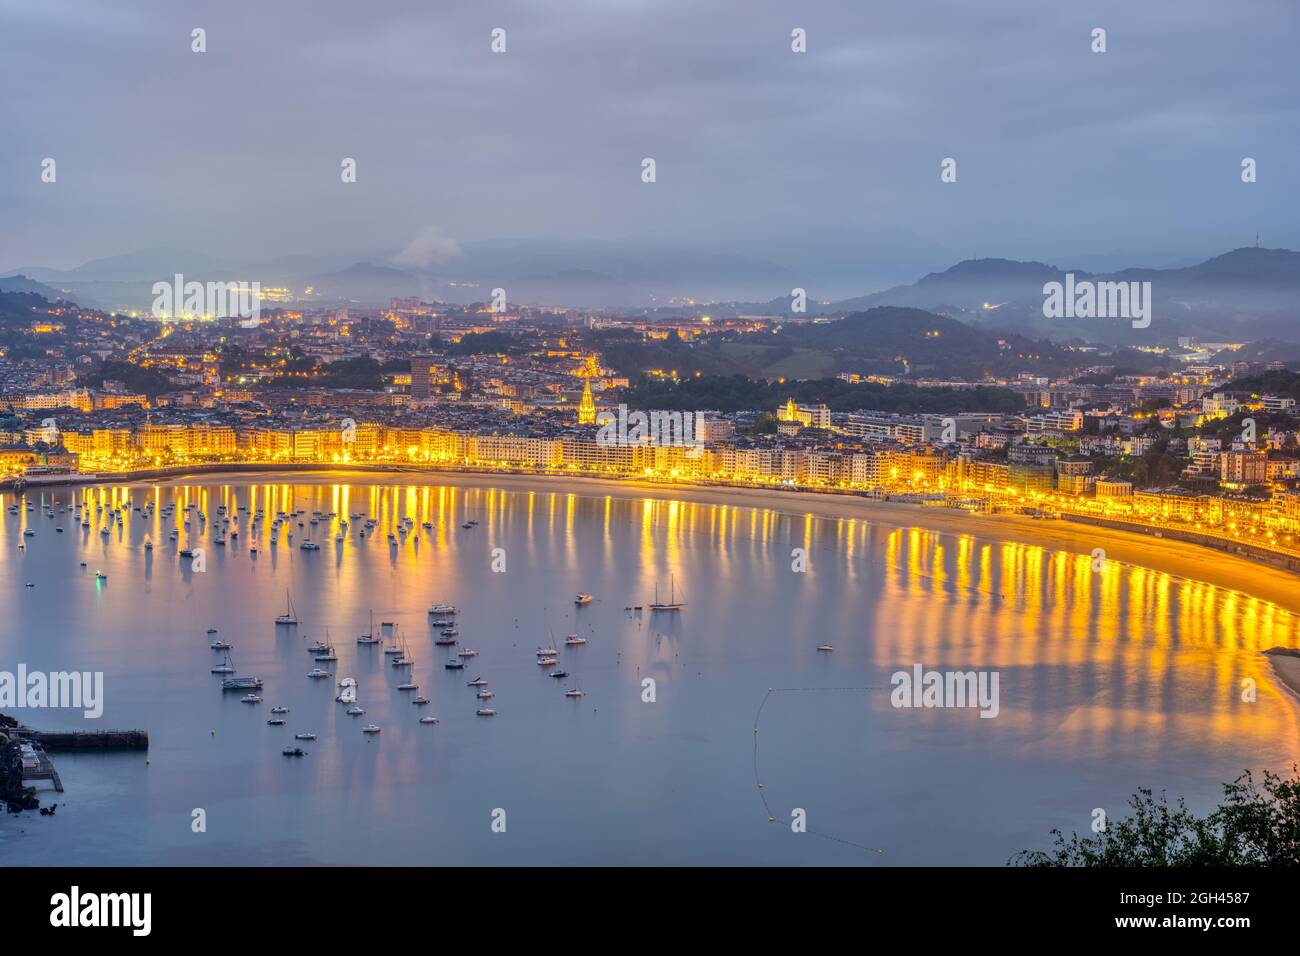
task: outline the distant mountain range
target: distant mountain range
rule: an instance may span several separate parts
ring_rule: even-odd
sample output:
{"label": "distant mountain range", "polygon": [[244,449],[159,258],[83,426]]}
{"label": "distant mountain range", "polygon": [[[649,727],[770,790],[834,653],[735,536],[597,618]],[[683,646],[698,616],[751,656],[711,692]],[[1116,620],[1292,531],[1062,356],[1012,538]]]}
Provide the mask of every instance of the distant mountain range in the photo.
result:
{"label": "distant mountain range", "polygon": [[348,257],[286,256],[266,261],[224,259],[185,249],[156,248],[95,260],[68,270],[26,265],[14,273],[55,288],[82,305],[111,310],[146,310],[152,303],[151,285],[180,273],[188,280],[260,282],[264,288],[286,288],[306,301],[322,304],[386,305],[391,297],[418,296],[426,300],[463,304],[488,300],[494,287],[505,288],[509,302],[589,308],[653,306],[678,301],[736,298],[757,289],[773,291],[793,284],[793,273],[762,257],[711,253],[646,244],[602,242],[549,242],[530,240],[494,240],[454,244],[455,253],[427,266],[410,266],[398,250]]}
{"label": "distant mountain range", "polygon": [[[259,263],[221,259],[189,250],[159,248],[90,261],[71,271],[32,267],[0,280],[0,291],[27,291],[103,309],[149,309],[152,284],[181,272],[187,279],[260,282],[265,287],[285,288],[308,303],[382,305],[395,295],[458,303],[486,301],[498,285],[512,302],[591,308],[632,307],[650,314],[694,314],[705,301],[714,315],[763,314],[797,320],[818,315],[840,317],[882,306],[915,308],[938,313],[987,330],[1015,332],[1056,341],[1170,344],[1180,335],[1221,342],[1269,340],[1300,344],[1300,252],[1246,246],[1195,264],[1166,268],[1131,268],[1098,273],[1034,261],[971,258],[907,284],[866,295],[814,305],[811,298],[807,314],[792,317],[787,294],[761,303],[733,297],[736,290],[798,286],[796,274],[758,256],[709,255],[657,246],[622,243],[495,240],[460,244],[439,263],[418,267],[396,264],[410,259],[395,251],[366,257],[285,256]],[[1150,282],[1154,304],[1151,328],[1137,330],[1123,320],[1044,318],[1044,283],[1064,281],[1068,272],[1078,281]],[[673,297],[669,290],[697,289],[693,297]]]}
{"label": "distant mountain range", "polygon": [[[913,284],[835,303],[826,311],[843,314],[883,305],[910,306],[939,312],[979,326],[1014,329],[1056,340],[1112,341],[1132,344],[1169,343],[1181,335],[1225,342],[1273,338],[1300,343],[1300,252],[1249,247],[1235,250],[1191,266],[1168,269],[1128,269],[1102,274],[1060,268],[1042,263],[996,259],[966,260],[943,272],[928,274]],[[1134,330],[1129,322],[1097,319],[1050,319],[1043,316],[1044,284],[1064,281],[1068,272],[1078,280],[1101,282],[1150,282],[1154,305],[1151,328]]]}

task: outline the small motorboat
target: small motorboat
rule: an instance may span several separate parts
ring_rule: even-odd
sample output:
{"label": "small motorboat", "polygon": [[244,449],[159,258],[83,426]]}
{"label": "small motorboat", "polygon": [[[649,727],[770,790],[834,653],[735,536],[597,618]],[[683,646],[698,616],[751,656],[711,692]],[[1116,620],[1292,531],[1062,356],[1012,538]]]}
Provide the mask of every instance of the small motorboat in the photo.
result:
{"label": "small motorboat", "polygon": [[360,716],[366,713],[364,709],[358,706],[352,706],[345,712],[350,716]]}
{"label": "small motorboat", "polygon": [[249,704],[257,704],[262,702],[263,698],[260,696],[253,694],[247,694],[241,698],[241,702]]}
{"label": "small motorboat", "polygon": [[537,662],[538,666],[547,667],[556,666],[558,663],[558,659],[551,657],[540,658]]}
{"label": "small motorboat", "polygon": [[576,597],[574,603],[578,606],[584,606],[592,603],[593,599],[590,594],[580,593]]}
{"label": "small motorboat", "polygon": [[294,735],[295,740],[317,740],[317,735],[309,732],[301,732]]}
{"label": "small motorboat", "polygon": [[566,646],[577,646],[584,645],[588,643],[587,639],[577,634],[570,634],[565,641]]}
{"label": "small motorboat", "polygon": [[579,689],[571,689],[565,692],[565,698],[579,698],[583,696],[583,692]]}
{"label": "small motorboat", "polygon": [[411,682],[407,682],[396,686],[399,691],[411,691],[418,690],[419,686],[418,684]]}
{"label": "small motorboat", "polygon": [[476,694],[478,700],[485,700],[493,698],[495,696],[495,692],[489,689],[483,688]]}
{"label": "small motorboat", "polygon": [[306,751],[298,747],[294,747],[292,748],[286,748],[282,750],[282,754],[286,756],[301,757],[306,755]]}
{"label": "small motorboat", "polygon": [[568,672],[561,670],[552,671],[549,676],[553,678],[558,679],[564,678],[568,676]]}
{"label": "small motorboat", "polygon": [[450,670],[463,669],[464,665],[463,661],[457,658],[451,658],[445,663],[444,668]]}
{"label": "small motorboat", "polygon": [[363,728],[363,733],[368,734],[376,734],[381,732],[382,728],[375,724],[371,723]]}
{"label": "small motorboat", "polygon": [[267,724],[273,726],[281,726],[285,724],[285,720],[282,718],[274,717],[267,720]]}
{"label": "small motorboat", "polygon": [[228,678],[222,682],[222,686],[223,692],[229,691],[248,690],[255,690],[263,688],[263,681],[257,677],[250,676],[242,677]]}
{"label": "small motorboat", "polygon": [[458,656],[462,658],[469,658],[477,656],[478,652],[472,649],[464,648],[458,651]]}
{"label": "small motorboat", "polygon": [[822,644],[817,647],[817,650],[823,652],[833,652],[833,645],[829,644]]}
{"label": "small motorboat", "polygon": [[477,677],[473,680],[467,682],[467,686],[474,687],[483,687],[488,685],[487,680],[481,677]]}
{"label": "small motorboat", "polygon": [[285,714],[289,712],[289,708],[281,705],[282,706],[276,706],[271,709],[271,714]]}
{"label": "small motorboat", "polygon": [[332,676],[329,671],[319,668],[313,668],[307,675],[309,678],[318,679],[328,678]]}
{"label": "small motorboat", "polygon": [[483,717],[492,717],[497,715],[496,710],[489,708],[481,708],[476,711],[476,715]]}
{"label": "small motorboat", "polygon": [[440,720],[436,717],[427,716],[419,718],[419,723],[424,724],[438,724]]}

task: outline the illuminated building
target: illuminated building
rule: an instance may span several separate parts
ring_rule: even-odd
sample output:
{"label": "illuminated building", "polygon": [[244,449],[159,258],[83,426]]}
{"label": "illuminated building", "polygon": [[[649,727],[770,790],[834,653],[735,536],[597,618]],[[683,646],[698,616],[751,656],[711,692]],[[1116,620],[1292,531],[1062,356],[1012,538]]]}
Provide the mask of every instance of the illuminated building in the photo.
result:
{"label": "illuminated building", "polygon": [[590,384],[590,377],[584,379],[584,386],[578,412],[578,423],[582,425],[590,425],[596,423],[596,408]]}

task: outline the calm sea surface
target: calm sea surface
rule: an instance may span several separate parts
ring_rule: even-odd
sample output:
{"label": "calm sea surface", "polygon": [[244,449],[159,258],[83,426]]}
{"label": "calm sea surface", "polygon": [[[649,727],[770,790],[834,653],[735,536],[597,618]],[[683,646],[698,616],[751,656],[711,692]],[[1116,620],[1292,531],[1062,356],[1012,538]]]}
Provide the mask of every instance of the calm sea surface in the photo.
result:
{"label": "calm sea surface", "polygon": [[[106,701],[98,722],[71,710],[7,711],[39,729],[147,728],[152,744],[145,753],[53,754],[66,789],[56,816],[0,818],[0,862],[24,864],[926,864],[1003,864],[1016,849],[1045,847],[1051,827],[1086,831],[1096,806],[1118,815],[1136,787],[1165,788],[1204,811],[1243,768],[1287,768],[1300,752],[1297,700],[1276,682],[1260,649],[1295,639],[1297,619],[1270,604],[1232,592],[1120,564],[1095,574],[1082,541],[1079,555],[855,520],[821,520],[757,509],[560,493],[504,491],[353,477],[60,488],[31,493],[13,516],[14,494],[0,497],[0,669],[103,671]],[[1001,713],[982,720],[974,709],[896,709],[890,705],[890,675],[919,663],[930,669],[998,671]],[[415,707],[381,647],[356,644],[373,620],[395,622],[428,707]],[[426,611],[436,601],[459,606],[460,646],[478,650],[463,671],[447,671]],[[263,678],[262,705],[221,691],[207,628],[232,644],[237,673]],[[160,511],[166,503],[197,504],[207,515],[172,542]],[[310,680],[312,640],[328,638],[339,656],[329,680]],[[333,696],[342,677],[356,677],[365,717],[349,717]],[[678,615],[624,610],[667,595],[672,581],[687,607]],[[102,534],[111,503],[158,507]],[[212,542],[219,504],[238,514],[238,539]],[[488,679],[498,717],[480,718],[470,678]],[[358,511],[377,519],[376,534],[360,539],[356,520],[337,543],[338,521]],[[560,641],[562,680],[537,665],[535,650]],[[271,548],[268,527],[277,510],[305,509]],[[196,573],[175,552],[186,543],[206,549],[206,572]],[[298,730],[318,734],[300,760],[280,754]],[[293,630],[274,625],[290,594],[302,623]],[[61,508],[74,501],[91,502],[89,530]],[[387,533],[405,515],[415,528],[390,546]],[[289,706],[285,727],[267,726],[272,705]],[[793,809],[806,811],[808,833],[791,832]],[[806,549],[807,573],[792,572],[793,548]],[[1258,700],[1241,701],[1243,679],[1257,681]],[[261,507],[267,519],[255,534],[247,516]],[[206,833],[192,830],[194,809],[206,812]],[[586,646],[563,647],[569,633],[589,638]],[[655,702],[644,702],[644,679],[654,679]],[[312,511],[337,513],[312,529]]]}

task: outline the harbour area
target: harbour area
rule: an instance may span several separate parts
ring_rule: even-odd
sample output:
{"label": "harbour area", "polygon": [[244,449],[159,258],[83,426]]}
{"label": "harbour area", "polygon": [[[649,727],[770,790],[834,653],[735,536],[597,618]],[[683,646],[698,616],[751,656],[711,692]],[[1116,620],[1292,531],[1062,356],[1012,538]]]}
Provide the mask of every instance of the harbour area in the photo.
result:
{"label": "harbour area", "polygon": [[124,749],[148,749],[148,733],[142,730],[66,731],[43,733],[21,724],[15,719],[0,713],[0,799],[8,812],[17,813],[27,810],[47,811],[41,808],[37,784],[49,783],[55,793],[64,793],[63,782],[48,751]]}

